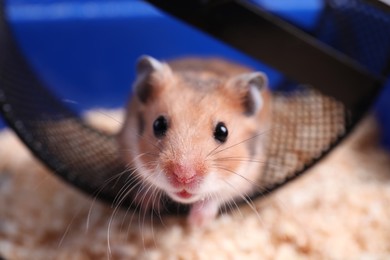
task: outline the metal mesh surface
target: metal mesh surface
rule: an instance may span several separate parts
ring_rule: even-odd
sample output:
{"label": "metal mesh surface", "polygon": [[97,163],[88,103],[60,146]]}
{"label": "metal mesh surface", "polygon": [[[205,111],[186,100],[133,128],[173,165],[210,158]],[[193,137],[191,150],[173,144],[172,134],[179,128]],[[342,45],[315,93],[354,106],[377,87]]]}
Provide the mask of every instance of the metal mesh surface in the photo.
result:
{"label": "metal mesh surface", "polygon": [[268,155],[268,159],[264,173],[260,181],[259,186],[268,188],[286,181],[286,179],[293,178],[298,172],[302,171],[314,160],[321,157],[325,151],[329,150],[331,145],[346,133],[347,120],[346,113],[344,106],[339,102],[312,89],[302,87],[291,92],[279,92],[274,94],[274,101],[272,115],[273,122],[269,141],[267,149]]}
{"label": "metal mesh surface", "polygon": [[[0,31],[0,104],[4,116],[9,124],[32,151],[39,158],[56,174],[71,184],[92,195],[113,203],[118,203],[132,207],[137,188],[130,190],[125,184],[133,181],[133,177],[127,172],[118,155],[118,148],[112,136],[100,132],[88,126],[52,95],[44,86],[39,78],[29,66],[19,51],[5,20],[1,20]],[[274,94],[272,129],[268,149],[268,159],[264,173],[259,181],[264,189],[257,191],[253,198],[268,193],[300,175],[323,156],[349,132],[350,128],[361,116],[360,111],[357,117],[354,111],[347,110],[342,103],[315,90],[311,87],[304,87],[297,85],[293,90],[280,88]],[[331,28],[326,18],[337,14],[340,6],[330,0],[316,33],[325,41],[353,56],[361,40],[367,40],[367,36],[348,37],[360,32],[349,26],[348,12],[342,14],[342,21],[335,19],[331,21],[343,24],[337,29]],[[370,48],[370,54],[364,55],[360,58],[354,57],[366,65],[366,59],[375,59],[369,67],[377,72],[384,71],[389,61],[389,33],[384,39],[384,47],[376,52],[376,47]],[[165,208],[172,212],[187,209],[163,198],[167,204]],[[127,194],[122,201],[115,200],[119,194]],[[379,39],[373,37],[368,44],[375,43]],[[350,121],[351,115],[355,115],[354,121]],[[367,97],[361,97],[367,104]]]}
{"label": "metal mesh surface", "polygon": [[387,73],[390,56],[390,17],[389,12],[376,8],[371,1],[351,0],[346,1],[332,0],[326,0],[324,11],[315,32],[317,38],[355,60],[374,73]]}

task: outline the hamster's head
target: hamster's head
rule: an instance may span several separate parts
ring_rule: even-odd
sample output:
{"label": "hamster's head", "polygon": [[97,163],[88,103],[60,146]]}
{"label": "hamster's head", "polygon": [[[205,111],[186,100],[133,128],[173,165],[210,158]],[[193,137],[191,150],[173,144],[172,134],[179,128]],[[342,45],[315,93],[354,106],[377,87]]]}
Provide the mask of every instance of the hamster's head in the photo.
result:
{"label": "hamster's head", "polygon": [[119,139],[126,153],[127,162],[133,165],[142,180],[163,191],[174,200],[181,203],[190,203],[209,198],[218,199],[223,194],[234,197],[246,187],[252,185],[256,176],[249,176],[250,166],[262,164],[257,159],[261,151],[261,140],[266,124],[261,124],[265,119],[268,108],[267,101],[267,80],[263,73],[250,72],[228,77],[220,77],[206,71],[174,70],[168,64],[160,62],[148,56],[142,56],[137,65],[137,78],[134,84],[134,93],[128,108],[128,113]]}

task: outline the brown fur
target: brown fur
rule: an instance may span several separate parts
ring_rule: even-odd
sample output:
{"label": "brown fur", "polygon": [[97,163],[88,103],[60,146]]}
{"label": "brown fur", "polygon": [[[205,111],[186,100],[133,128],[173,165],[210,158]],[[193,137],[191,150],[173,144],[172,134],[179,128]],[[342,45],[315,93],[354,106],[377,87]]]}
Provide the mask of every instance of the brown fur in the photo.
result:
{"label": "brown fur", "polygon": [[[253,185],[261,173],[261,164],[257,162],[250,164],[248,160],[264,161],[262,149],[265,141],[262,133],[268,130],[269,125],[270,95],[266,87],[261,90],[263,105],[259,112],[252,116],[246,115],[245,100],[249,89],[236,84],[235,77],[244,73],[250,73],[251,69],[218,59],[197,59],[193,58],[177,60],[161,67],[148,76],[148,91],[152,89],[150,96],[145,103],[144,97],[133,96],[128,108],[128,114],[119,139],[121,144],[125,146],[123,150],[132,150],[128,147],[139,147],[138,154],[133,151],[126,155],[126,162],[132,162],[136,156],[143,166],[155,175],[157,165],[169,183],[175,176],[172,169],[189,168],[194,169],[196,185],[192,184],[187,187],[196,189],[211,172],[233,184],[224,190],[235,189],[245,195],[251,192]],[[153,121],[160,116],[167,117],[169,128],[164,138],[158,139],[153,135]],[[221,144],[213,138],[214,128],[218,122],[226,123],[229,133],[226,143]],[[142,121],[145,125],[137,127],[143,129],[142,135],[136,137],[129,131]],[[244,175],[241,180],[229,180],[234,174]],[[140,174],[149,184],[155,176],[147,176]],[[231,194],[220,196],[225,199],[240,196]],[[258,137],[254,138],[253,133],[260,133]],[[136,117],[142,114],[142,120]],[[241,172],[244,166],[248,169]],[[134,87],[142,88],[142,85]]]}

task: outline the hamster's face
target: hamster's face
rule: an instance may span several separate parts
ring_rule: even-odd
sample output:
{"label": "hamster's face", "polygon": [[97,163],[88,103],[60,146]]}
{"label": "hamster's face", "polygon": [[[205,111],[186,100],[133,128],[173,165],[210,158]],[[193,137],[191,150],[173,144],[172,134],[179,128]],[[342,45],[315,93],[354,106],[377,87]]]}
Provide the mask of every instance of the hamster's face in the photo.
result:
{"label": "hamster's face", "polygon": [[[259,128],[259,112],[253,113],[248,113],[248,108],[243,105],[243,99],[239,92],[230,90],[232,83],[229,79],[215,79],[204,73],[184,73],[176,74],[169,69],[166,64],[151,64],[159,67],[161,75],[154,75],[145,82],[139,81],[138,91],[133,98],[131,106],[131,112],[122,132],[123,142],[128,142],[128,147],[132,152],[131,157],[140,176],[143,180],[162,190],[175,201],[183,203],[190,203],[209,198],[217,199],[222,194],[229,194],[232,198],[241,193],[243,185],[251,186],[255,180],[255,176],[246,176],[249,165],[255,161],[258,153],[258,138],[262,138]],[[252,102],[249,106],[257,106]],[[260,111],[262,108],[254,108]]]}

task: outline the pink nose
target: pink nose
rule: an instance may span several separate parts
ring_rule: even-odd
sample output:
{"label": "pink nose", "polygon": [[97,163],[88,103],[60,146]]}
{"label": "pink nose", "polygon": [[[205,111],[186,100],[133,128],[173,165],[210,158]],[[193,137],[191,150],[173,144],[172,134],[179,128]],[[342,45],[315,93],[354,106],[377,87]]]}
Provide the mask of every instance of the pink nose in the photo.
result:
{"label": "pink nose", "polygon": [[171,170],[172,176],[173,181],[180,184],[187,184],[185,185],[191,184],[195,182],[197,178],[196,170],[191,167],[183,165],[177,164],[173,166]]}
{"label": "pink nose", "polygon": [[195,176],[189,177],[178,175],[175,173],[174,172],[174,177],[177,182],[181,184],[189,184],[195,181],[196,177]]}

